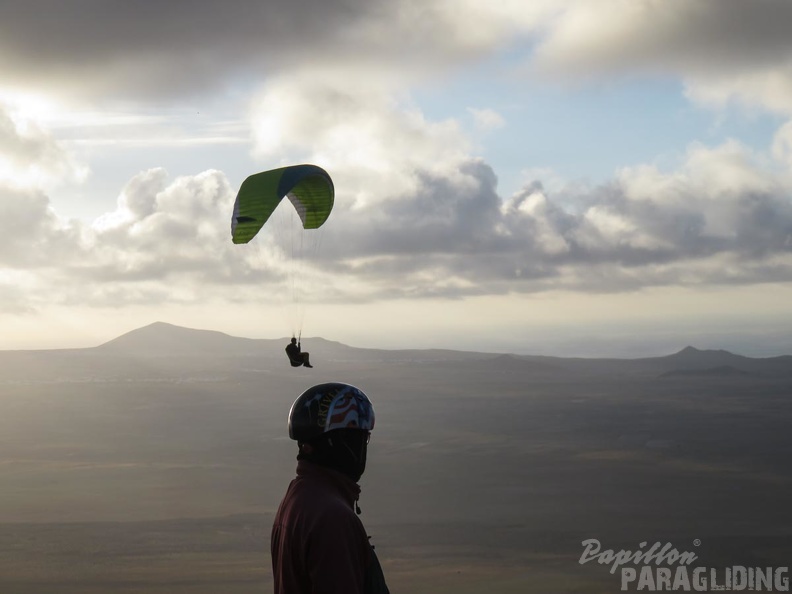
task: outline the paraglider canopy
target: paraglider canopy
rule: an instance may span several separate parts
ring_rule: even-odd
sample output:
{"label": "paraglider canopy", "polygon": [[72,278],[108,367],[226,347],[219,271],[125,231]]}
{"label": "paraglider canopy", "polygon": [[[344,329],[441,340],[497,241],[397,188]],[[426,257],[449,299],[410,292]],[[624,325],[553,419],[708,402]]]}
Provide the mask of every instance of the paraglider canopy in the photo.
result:
{"label": "paraglider canopy", "polygon": [[247,243],[254,238],[284,197],[288,197],[299,215],[304,229],[317,229],[327,220],[333,207],[334,199],[334,188],[331,178],[324,169],[310,163],[280,168],[252,175],[243,181],[236,198],[232,221],[232,239],[235,244]]}

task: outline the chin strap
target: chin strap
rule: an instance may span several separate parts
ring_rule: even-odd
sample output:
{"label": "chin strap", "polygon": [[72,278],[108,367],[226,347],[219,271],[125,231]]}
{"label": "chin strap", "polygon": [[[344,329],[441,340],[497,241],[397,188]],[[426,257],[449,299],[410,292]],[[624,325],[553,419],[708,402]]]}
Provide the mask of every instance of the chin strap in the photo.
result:
{"label": "chin strap", "polygon": [[[360,456],[355,454],[353,450],[345,443],[342,440],[340,444],[348,450],[356,462],[359,464]],[[354,503],[354,507],[357,515],[361,515],[362,511],[358,503],[358,498],[357,496]],[[332,447],[336,447],[336,444],[333,443],[332,438],[327,439],[328,444]]]}

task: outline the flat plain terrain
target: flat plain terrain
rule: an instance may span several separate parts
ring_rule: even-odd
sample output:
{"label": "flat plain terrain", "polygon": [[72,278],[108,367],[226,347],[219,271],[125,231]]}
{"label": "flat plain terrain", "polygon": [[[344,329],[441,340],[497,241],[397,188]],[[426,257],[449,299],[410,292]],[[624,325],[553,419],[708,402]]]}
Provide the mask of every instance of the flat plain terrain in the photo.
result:
{"label": "flat plain terrain", "polygon": [[[358,385],[374,400],[377,417],[361,499],[362,517],[380,556],[392,592],[428,593],[611,592],[619,590],[619,577],[597,563],[579,564],[583,540],[596,537],[604,548],[636,550],[641,542],[671,542],[679,551],[695,551],[702,566],[787,566],[792,558],[792,436],[792,368],[786,358],[764,362],[723,353],[687,350],[672,357],[638,361],[572,360],[446,352],[397,352],[352,350],[316,339],[312,348],[316,369],[290,369],[277,342],[232,340],[219,346],[198,332],[180,352],[181,329],[158,327],[130,342],[76,351],[0,352],[0,592],[13,594],[132,593],[270,593],[269,533],[272,514],[294,472],[296,446],[286,436],[285,418],[292,400],[313,383],[338,380]],[[168,355],[155,352],[165,342]]]}

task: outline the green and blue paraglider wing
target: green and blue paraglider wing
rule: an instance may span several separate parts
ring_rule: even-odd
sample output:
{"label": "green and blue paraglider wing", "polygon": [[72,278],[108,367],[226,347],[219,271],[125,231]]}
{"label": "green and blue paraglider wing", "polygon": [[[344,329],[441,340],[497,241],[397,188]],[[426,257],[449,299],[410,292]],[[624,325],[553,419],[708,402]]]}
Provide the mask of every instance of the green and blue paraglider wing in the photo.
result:
{"label": "green and blue paraglider wing", "polygon": [[332,180],[325,170],[315,165],[305,164],[276,169],[252,175],[244,180],[237,195],[234,207],[232,222],[232,239],[235,244],[248,243],[260,230],[284,197],[288,197],[299,215],[304,229],[317,229],[327,220],[333,207],[334,199],[334,188]]}

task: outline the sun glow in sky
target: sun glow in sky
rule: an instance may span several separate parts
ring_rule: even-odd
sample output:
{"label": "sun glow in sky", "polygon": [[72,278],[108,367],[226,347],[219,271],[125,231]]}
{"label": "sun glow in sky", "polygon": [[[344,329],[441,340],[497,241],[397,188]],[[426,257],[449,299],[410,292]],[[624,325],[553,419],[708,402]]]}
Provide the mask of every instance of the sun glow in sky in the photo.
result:
{"label": "sun glow in sky", "polygon": [[760,355],[792,352],[790,294],[792,266],[792,42],[787,30],[792,8],[786,0],[633,0],[558,0],[480,3],[436,0],[192,2],[187,13],[177,3],[136,5],[106,0],[6,2],[0,14],[0,243],[0,349],[92,346],[155,320],[252,337],[282,337],[292,331],[284,305],[291,281],[283,272],[283,251],[239,248],[230,242],[231,207],[240,182],[252,173],[293,163],[314,162],[329,171],[336,185],[336,204],[315,259],[303,263],[305,334],[373,348],[427,347],[595,356],[663,354],[690,344]]}

